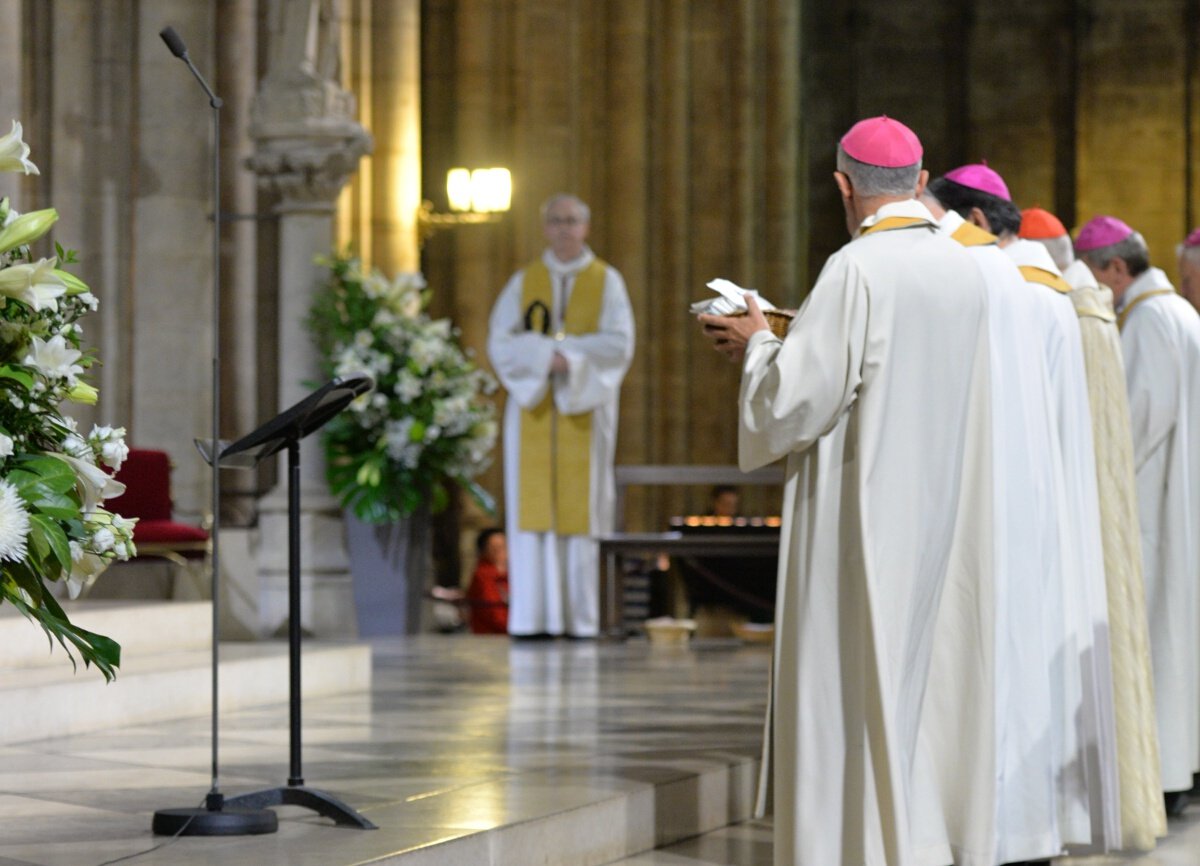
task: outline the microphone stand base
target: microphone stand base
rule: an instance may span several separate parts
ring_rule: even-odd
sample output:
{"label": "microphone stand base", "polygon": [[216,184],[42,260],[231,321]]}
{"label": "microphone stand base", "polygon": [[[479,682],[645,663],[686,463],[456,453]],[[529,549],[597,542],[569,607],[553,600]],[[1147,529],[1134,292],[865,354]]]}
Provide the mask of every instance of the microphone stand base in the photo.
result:
{"label": "microphone stand base", "polygon": [[173,836],[229,836],[258,835],[278,832],[278,818],[275,812],[269,809],[226,807],[211,809],[203,807],[164,809],[155,812],[152,825],[154,835]]}

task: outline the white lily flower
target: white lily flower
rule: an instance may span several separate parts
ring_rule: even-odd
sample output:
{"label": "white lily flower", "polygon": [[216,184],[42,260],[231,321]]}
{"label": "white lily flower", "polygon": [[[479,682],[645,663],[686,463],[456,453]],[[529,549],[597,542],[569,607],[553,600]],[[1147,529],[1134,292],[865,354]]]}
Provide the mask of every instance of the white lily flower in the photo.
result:
{"label": "white lily flower", "polygon": [[84,588],[92,584],[95,580],[108,566],[108,561],[103,557],[87,551],[72,542],[71,549],[73,562],[71,572],[66,581],[70,599],[77,599]]}
{"label": "white lily flower", "polygon": [[80,351],[70,347],[61,335],[56,335],[46,342],[38,337],[33,337],[30,351],[22,363],[37,367],[48,379],[66,379],[69,384],[73,385],[77,376],[83,373],[83,368],[74,363],[83,355]]}
{"label": "white lily flower", "polygon": [[22,139],[23,129],[20,122],[13,120],[10,133],[0,138],[0,171],[20,171],[27,175],[39,175],[40,173],[36,165],[28,159],[30,148]]}
{"label": "white lily flower", "polygon": [[121,495],[125,490],[125,485],[115,479],[95,464],[66,454],[58,453],[53,455],[65,461],[75,470],[77,478],[77,489],[83,501],[82,510],[85,514],[92,512],[106,499]]}
{"label": "white lily flower", "polygon": [[45,310],[57,311],[57,298],[65,294],[67,287],[56,271],[57,258],[49,258],[30,264],[16,264],[0,270],[0,296],[15,298],[39,312]]}

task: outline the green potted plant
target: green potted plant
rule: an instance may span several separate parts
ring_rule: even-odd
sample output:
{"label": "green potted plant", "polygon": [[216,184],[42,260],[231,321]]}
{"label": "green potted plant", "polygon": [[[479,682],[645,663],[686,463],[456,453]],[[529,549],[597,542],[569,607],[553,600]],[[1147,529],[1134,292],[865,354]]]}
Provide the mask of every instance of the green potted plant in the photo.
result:
{"label": "green potted plant", "polygon": [[[497,388],[493,377],[474,363],[449,320],[430,318],[427,309],[431,294],[420,273],[401,273],[391,278],[346,254],[320,259],[330,275],[316,295],[308,324],[318,347],[323,373],[331,377],[364,371],[373,377],[376,388],[361,396],[321,431],[329,486],[347,514],[347,538],[359,615],[359,630],[363,635],[414,631],[429,570],[429,516],[448,506],[452,484],[463,488],[487,511],[494,511],[493,498],[474,480],[490,463],[497,434],[495,408],[489,397]],[[375,597],[368,590],[371,583],[382,583]],[[366,555],[373,546],[381,551],[375,558]]]}

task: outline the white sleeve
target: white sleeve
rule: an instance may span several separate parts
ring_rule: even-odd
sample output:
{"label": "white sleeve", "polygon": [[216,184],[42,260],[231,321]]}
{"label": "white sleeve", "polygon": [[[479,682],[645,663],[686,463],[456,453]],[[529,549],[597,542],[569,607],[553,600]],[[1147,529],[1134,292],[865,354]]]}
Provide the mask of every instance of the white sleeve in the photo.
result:
{"label": "white sleeve", "polygon": [[632,310],[623,278],[610,266],[606,271],[598,328],[595,332],[566,336],[556,347],[568,362],[568,373],[555,377],[555,399],[558,410],[564,414],[578,414],[592,411],[611,400],[618,392],[633,355],[635,338],[635,327]]}
{"label": "white sleeve", "polygon": [[831,430],[857,397],[866,342],[868,299],[865,279],[846,255],[835,255],[827,264],[783,341],[764,330],[753,335],[746,350],[740,396],[739,465],[745,471],[764,466],[790,453],[809,449],[821,436]]}
{"label": "white sleeve", "polygon": [[518,272],[509,280],[493,307],[489,322],[487,352],[498,379],[519,406],[528,410],[538,405],[544,397],[550,382],[550,370],[556,345],[553,338],[540,332],[526,331],[521,303],[523,288],[522,272]]}

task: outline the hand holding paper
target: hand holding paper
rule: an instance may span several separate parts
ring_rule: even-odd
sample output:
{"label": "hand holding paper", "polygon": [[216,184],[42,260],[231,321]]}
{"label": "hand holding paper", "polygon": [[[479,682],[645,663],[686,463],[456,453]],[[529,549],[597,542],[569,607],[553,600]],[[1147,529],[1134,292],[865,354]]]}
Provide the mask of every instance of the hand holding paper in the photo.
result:
{"label": "hand holding paper", "polygon": [[756,293],[745,292],[741,297],[746,309],[745,313],[738,312],[731,316],[701,314],[699,318],[705,333],[714,342],[714,348],[732,361],[739,363],[744,356],[747,344],[751,336],[759,331],[771,329],[760,308]]}
{"label": "hand holding paper", "polygon": [[737,313],[743,313],[747,311],[746,296],[753,296],[758,302],[759,308],[763,310],[775,309],[773,304],[760,296],[756,289],[745,289],[726,279],[717,278],[708,282],[706,286],[718,293],[718,297],[696,302],[691,305],[690,310],[693,314],[704,314],[726,316]]}

